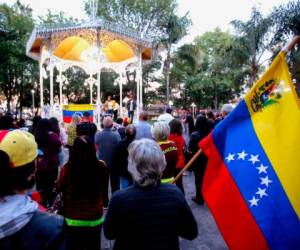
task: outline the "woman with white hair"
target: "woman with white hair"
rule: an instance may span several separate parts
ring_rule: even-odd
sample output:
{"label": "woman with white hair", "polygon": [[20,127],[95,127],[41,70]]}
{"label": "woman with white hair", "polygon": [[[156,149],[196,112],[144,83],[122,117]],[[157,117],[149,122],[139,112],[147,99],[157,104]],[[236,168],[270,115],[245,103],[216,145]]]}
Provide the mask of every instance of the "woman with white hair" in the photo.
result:
{"label": "woman with white hair", "polygon": [[162,177],[162,183],[171,183],[173,180],[176,173],[176,167],[178,159],[178,150],[176,145],[173,141],[169,140],[168,139],[170,132],[170,127],[168,123],[164,121],[159,121],[161,122],[155,122],[153,126],[152,131],[153,136],[158,143],[165,156],[167,164]]}
{"label": "woman with white hair", "polygon": [[159,249],[170,250],[179,249],[179,244],[178,237],[182,237],[191,240],[197,237],[198,232],[196,222],[192,213],[181,192],[176,186],[167,184],[161,184],[160,180],[166,165],[165,157],[158,144],[152,140],[148,139],[143,139],[132,142],[129,147],[128,169],[132,176],[134,183],[131,187],[119,191],[114,194],[110,202],[109,207],[104,224],[104,230],[105,236],[109,239],[115,239],[114,249],[148,250]]}

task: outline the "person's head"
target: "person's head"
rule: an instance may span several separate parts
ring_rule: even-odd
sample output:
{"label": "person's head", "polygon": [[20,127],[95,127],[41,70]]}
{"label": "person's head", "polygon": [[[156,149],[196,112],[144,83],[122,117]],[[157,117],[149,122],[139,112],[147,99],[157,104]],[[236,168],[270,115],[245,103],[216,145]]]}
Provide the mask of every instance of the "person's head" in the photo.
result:
{"label": "person's head", "polygon": [[108,95],[107,98],[108,101],[112,100],[111,99],[111,95]]}
{"label": "person's head", "polygon": [[170,129],[170,133],[173,134],[182,135],[182,126],[181,122],[177,119],[172,119],[174,120],[170,121],[169,125]]}
{"label": "person's head", "polygon": [[148,112],[146,111],[142,111],[140,114],[140,120],[145,121],[149,120],[148,119]]}
{"label": "person's head", "polygon": [[40,120],[34,132],[35,138],[39,148],[41,149],[45,147],[47,147],[48,144],[49,132],[52,131],[51,124],[48,119],[45,118]]}
{"label": "person's head", "polygon": [[49,121],[51,125],[51,131],[57,134],[58,136],[60,133],[60,128],[58,119],[54,117],[51,117],[49,120]]}
{"label": "person's head", "polygon": [[225,104],[222,106],[221,113],[222,117],[224,117],[228,115],[233,109],[233,106],[230,104]]}
{"label": "person's head", "polygon": [[185,122],[188,124],[189,132],[190,134],[195,130],[194,119],[192,115],[187,115]]}
{"label": "person's head", "polygon": [[126,127],[130,124],[130,119],[127,117],[125,117],[123,121],[123,126]]}
{"label": "person's head", "polygon": [[85,122],[89,122],[90,114],[90,113],[86,111],[84,112],[83,113],[82,121]]}
{"label": "person's head", "polygon": [[159,146],[155,141],[148,139],[140,139],[142,140],[133,141],[129,146],[128,150],[129,154],[128,159],[128,170],[131,174],[136,184],[143,187],[157,185],[160,181],[163,172],[166,166],[166,162],[165,157],[162,151]]}
{"label": "person's head", "polygon": [[69,162],[71,167],[70,178],[71,182],[75,192],[80,195],[83,194],[93,196],[99,194],[99,188],[100,184],[97,178],[97,172],[99,169],[99,164],[96,155],[96,150],[94,144],[92,140],[89,136],[79,136],[75,138],[72,151]]}
{"label": "person's head", "polygon": [[120,117],[119,116],[116,120],[116,123],[120,125],[122,125],[123,121],[124,120]]}
{"label": "person's head", "polygon": [[207,118],[211,120],[215,120],[215,117],[213,112],[212,111],[208,111],[207,114]]}
{"label": "person's head", "polygon": [[21,118],[20,119],[18,122],[18,127],[21,128],[25,127],[25,119]]}
{"label": "person's head", "polygon": [[85,161],[95,160],[96,158],[96,150],[93,142],[89,136],[79,136],[75,138],[73,146],[73,152],[71,161],[74,162],[80,162],[85,165]]}
{"label": "person's head", "polygon": [[4,116],[0,117],[0,130],[6,130],[13,129],[14,127],[14,120],[11,114],[5,114]]}
{"label": "person's head", "polygon": [[76,114],[73,114],[71,122],[73,125],[76,125],[80,123],[81,122],[81,118],[79,114],[75,113]]}
{"label": "person's head", "polygon": [[34,134],[37,127],[41,119],[42,119],[41,116],[37,115],[33,117],[32,121],[32,125],[31,132]]}
{"label": "person's head", "polygon": [[155,139],[159,142],[159,141],[163,141],[167,140],[168,137],[170,133],[170,128],[167,122],[161,121],[159,122],[155,122],[152,129],[152,134]]}
{"label": "person's head", "polygon": [[166,109],[166,113],[172,114],[172,108],[171,107],[167,107]]}
{"label": "person's head", "polygon": [[207,118],[204,116],[201,115],[197,117],[196,122],[196,126],[195,126],[197,131],[202,134],[205,135],[209,133],[210,129],[210,128]]}
{"label": "person's head", "polygon": [[3,197],[7,195],[12,195],[18,193],[22,193],[29,189],[33,187],[35,183],[34,174],[35,176],[35,160],[38,154],[37,145],[32,134],[21,130],[7,131],[9,130],[2,130],[0,133],[0,197]]}
{"label": "person's head", "polygon": [[126,138],[131,139],[129,140],[134,140],[136,135],[136,129],[134,125],[132,124],[128,125],[125,129],[125,134]]}
{"label": "person's head", "polygon": [[111,117],[110,116],[106,116],[105,118],[104,116],[103,123],[103,128],[112,128],[113,124],[113,121]]}

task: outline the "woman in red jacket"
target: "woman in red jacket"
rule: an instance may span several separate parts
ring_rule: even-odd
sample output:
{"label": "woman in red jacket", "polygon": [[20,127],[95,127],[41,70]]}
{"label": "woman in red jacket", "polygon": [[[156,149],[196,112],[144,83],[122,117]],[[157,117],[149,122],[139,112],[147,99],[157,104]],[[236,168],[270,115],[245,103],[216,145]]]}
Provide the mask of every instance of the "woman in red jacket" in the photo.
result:
{"label": "woman in red jacket", "polygon": [[[184,152],[185,143],[184,139],[182,135],[182,126],[181,122],[177,119],[173,119],[169,124],[170,128],[170,134],[168,138],[168,140],[172,141],[176,144],[178,152],[178,158],[176,166],[175,174],[177,175],[185,165]],[[182,182],[182,176],[176,183],[176,185],[180,188],[184,195],[184,190]]]}

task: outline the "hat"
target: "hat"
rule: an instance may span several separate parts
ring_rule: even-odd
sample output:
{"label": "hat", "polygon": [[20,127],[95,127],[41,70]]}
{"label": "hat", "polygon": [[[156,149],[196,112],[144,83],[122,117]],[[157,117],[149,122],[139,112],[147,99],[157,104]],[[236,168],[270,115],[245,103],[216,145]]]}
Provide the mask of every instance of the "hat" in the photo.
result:
{"label": "hat", "polygon": [[221,111],[223,112],[223,111],[227,113],[229,113],[233,110],[233,106],[230,104],[224,104],[222,107]]}
{"label": "hat", "polygon": [[25,165],[33,161],[37,157],[38,153],[38,149],[35,140],[34,136],[28,132],[20,130],[11,130],[13,131],[6,130],[2,130],[0,133],[0,150],[4,151],[9,156],[11,167],[17,167]]}

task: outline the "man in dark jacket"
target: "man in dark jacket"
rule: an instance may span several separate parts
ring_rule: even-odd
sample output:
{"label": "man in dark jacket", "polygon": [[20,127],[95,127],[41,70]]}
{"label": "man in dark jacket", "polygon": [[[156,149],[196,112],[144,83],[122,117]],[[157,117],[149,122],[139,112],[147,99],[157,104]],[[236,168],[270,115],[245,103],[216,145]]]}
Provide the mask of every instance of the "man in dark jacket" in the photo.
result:
{"label": "man in dark jacket", "polygon": [[137,106],[136,102],[133,98],[133,97],[132,93],[129,97],[129,99],[126,105],[128,113],[128,117],[130,118],[131,123],[133,123],[134,116],[134,112],[135,112]]}
{"label": "man in dark jacket", "polygon": [[105,236],[109,239],[115,239],[114,250],[123,250],[179,250],[179,236],[191,240],[197,237],[198,231],[195,219],[182,193],[175,185],[167,184],[161,184],[160,178],[166,165],[165,157],[159,146],[155,141],[148,139],[142,139],[132,142],[129,147],[128,169],[132,176],[135,184],[130,187],[116,192],[112,197],[104,223],[104,230]]}
{"label": "man in dark jacket", "polygon": [[[111,189],[112,193],[118,190],[119,190],[119,180],[118,176],[114,171],[113,162],[113,158],[117,156],[115,154],[118,142],[121,140],[119,133],[116,131],[112,131],[113,123],[112,119],[109,115],[103,119],[103,127],[104,127],[103,131],[99,132],[95,135],[95,142],[97,149],[97,156],[99,160],[103,160],[106,164],[108,168],[109,172],[109,176],[111,185]],[[105,208],[108,204],[108,183],[107,181],[106,190],[104,196],[104,206]]]}
{"label": "man in dark jacket", "polygon": [[38,154],[38,150],[34,138],[30,133],[18,130],[11,131],[3,130],[0,133],[0,249],[11,250],[52,250],[56,249],[61,250],[65,249],[64,221],[62,217],[39,211],[39,205],[26,194],[28,189],[32,188],[35,183],[34,177],[35,173],[35,160]]}
{"label": "man in dark jacket", "polygon": [[115,155],[114,159],[114,163],[113,165],[116,169],[116,173],[119,175],[120,179],[120,188],[122,189],[127,187],[131,185],[132,183],[132,179],[130,174],[127,169],[128,163],[128,147],[135,139],[136,134],[136,130],[135,126],[131,124],[126,127],[125,132],[125,138],[121,140],[118,144]]}

